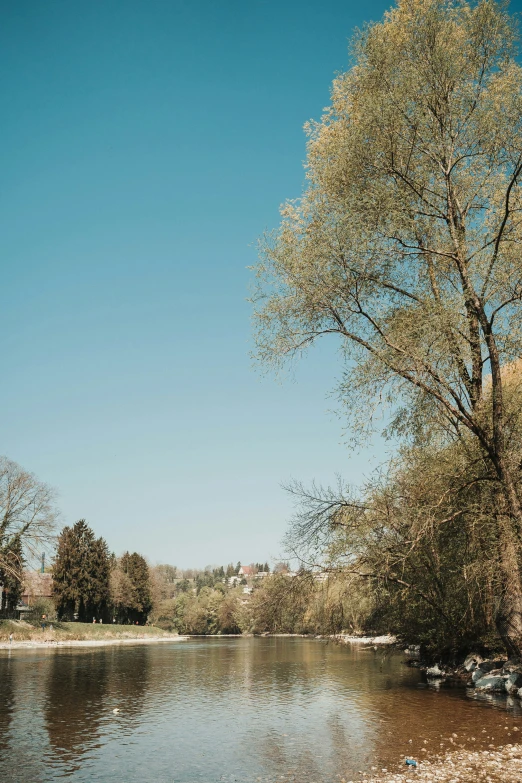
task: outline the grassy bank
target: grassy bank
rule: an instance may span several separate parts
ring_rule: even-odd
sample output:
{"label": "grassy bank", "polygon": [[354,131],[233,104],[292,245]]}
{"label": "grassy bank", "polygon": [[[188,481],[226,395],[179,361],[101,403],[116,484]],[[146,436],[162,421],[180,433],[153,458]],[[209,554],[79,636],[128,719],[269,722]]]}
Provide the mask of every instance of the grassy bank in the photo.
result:
{"label": "grassy bank", "polygon": [[157,638],[172,638],[178,636],[153,626],[109,625],[74,622],[54,622],[43,630],[39,623],[30,623],[26,621],[0,620],[0,644],[9,642],[9,636],[12,632],[14,642],[41,642],[98,641]]}

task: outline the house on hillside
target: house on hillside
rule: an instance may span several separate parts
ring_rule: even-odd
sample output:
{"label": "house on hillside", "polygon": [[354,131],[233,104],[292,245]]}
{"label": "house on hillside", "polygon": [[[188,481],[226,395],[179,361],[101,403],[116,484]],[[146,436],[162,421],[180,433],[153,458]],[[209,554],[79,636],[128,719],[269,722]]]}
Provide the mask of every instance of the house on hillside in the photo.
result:
{"label": "house on hillside", "polygon": [[52,574],[33,571],[24,571],[24,585],[22,597],[22,603],[30,607],[34,605],[38,600],[44,598],[49,600],[52,596]]}
{"label": "house on hillside", "polygon": [[246,578],[255,576],[254,575],[254,568],[251,566],[241,566],[238,572],[238,576]]}

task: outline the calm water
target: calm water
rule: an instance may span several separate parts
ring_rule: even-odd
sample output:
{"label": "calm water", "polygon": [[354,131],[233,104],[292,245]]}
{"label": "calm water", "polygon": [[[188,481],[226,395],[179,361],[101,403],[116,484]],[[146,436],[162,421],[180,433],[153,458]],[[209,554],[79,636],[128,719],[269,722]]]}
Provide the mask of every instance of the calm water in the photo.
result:
{"label": "calm water", "polygon": [[394,767],[407,755],[422,759],[426,748],[436,752],[451,744],[485,748],[491,743],[517,741],[522,735],[522,721],[518,700],[478,701],[461,690],[436,692],[422,684],[419,672],[403,665],[401,656],[335,645],[324,641],[293,638],[206,639],[153,645],[32,651],[0,651],[0,780],[16,783],[45,783],[63,779],[127,783],[192,783],[220,781],[326,783],[359,777],[359,771]]}

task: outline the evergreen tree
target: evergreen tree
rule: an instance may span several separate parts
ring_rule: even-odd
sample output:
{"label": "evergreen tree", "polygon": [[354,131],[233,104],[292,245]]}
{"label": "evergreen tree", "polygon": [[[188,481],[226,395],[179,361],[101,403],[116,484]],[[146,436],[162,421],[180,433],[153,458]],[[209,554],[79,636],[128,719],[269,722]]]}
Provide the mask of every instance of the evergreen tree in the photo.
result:
{"label": "evergreen tree", "polygon": [[152,608],[152,594],[149,568],[144,558],[136,552],[131,554],[125,552],[116,565],[111,576],[111,592],[115,612],[120,622],[144,624]]}
{"label": "evergreen tree", "polygon": [[95,539],[94,533],[84,520],[80,520],[72,527],[65,527],[59,537],[57,553],[53,568],[53,585],[52,589],[58,615],[71,618],[75,616],[81,621],[89,621],[94,617],[101,619],[108,619],[110,566],[111,560],[107,545],[103,538]]}
{"label": "evergreen tree", "polygon": [[24,561],[20,536],[16,536],[2,552],[0,572],[0,584],[2,588],[1,603],[0,608],[2,612],[10,612],[14,610],[21,599],[23,591],[23,569]]}

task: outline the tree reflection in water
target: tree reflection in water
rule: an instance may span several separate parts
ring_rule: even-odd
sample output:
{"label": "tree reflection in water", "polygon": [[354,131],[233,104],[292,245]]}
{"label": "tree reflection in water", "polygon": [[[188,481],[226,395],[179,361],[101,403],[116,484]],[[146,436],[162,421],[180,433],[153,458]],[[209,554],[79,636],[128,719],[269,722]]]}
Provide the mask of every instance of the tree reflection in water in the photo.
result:
{"label": "tree reflection in water", "polygon": [[[54,765],[57,761],[68,766],[69,770],[79,769],[91,752],[101,744],[101,737],[111,733],[111,724],[120,732],[132,730],[138,724],[149,677],[149,649],[144,646],[133,648],[131,660],[127,650],[111,647],[86,651],[67,651],[55,655],[50,663],[46,686],[46,699],[43,713],[50,743],[49,754],[53,756]],[[122,657],[128,657],[129,668],[125,667]],[[117,709],[121,712],[116,717],[112,709]]]}
{"label": "tree reflection in water", "polygon": [[515,742],[522,733],[522,719],[516,715],[517,704],[502,712],[466,697],[464,690],[435,693],[422,683],[419,672],[404,665],[400,655],[327,644],[320,640],[292,638],[213,638],[161,644],[31,651],[0,655],[0,783],[51,783],[67,777],[81,783],[102,780],[106,783],[214,783],[218,781],[326,783],[357,777],[359,770],[395,765],[408,754],[421,759],[426,748],[431,752],[453,746],[485,747],[492,742]]}
{"label": "tree reflection in water", "polygon": [[11,655],[10,653],[6,661],[2,661],[0,672],[0,758],[3,758],[6,751],[9,745],[9,733],[15,709],[15,680],[16,674]]}

